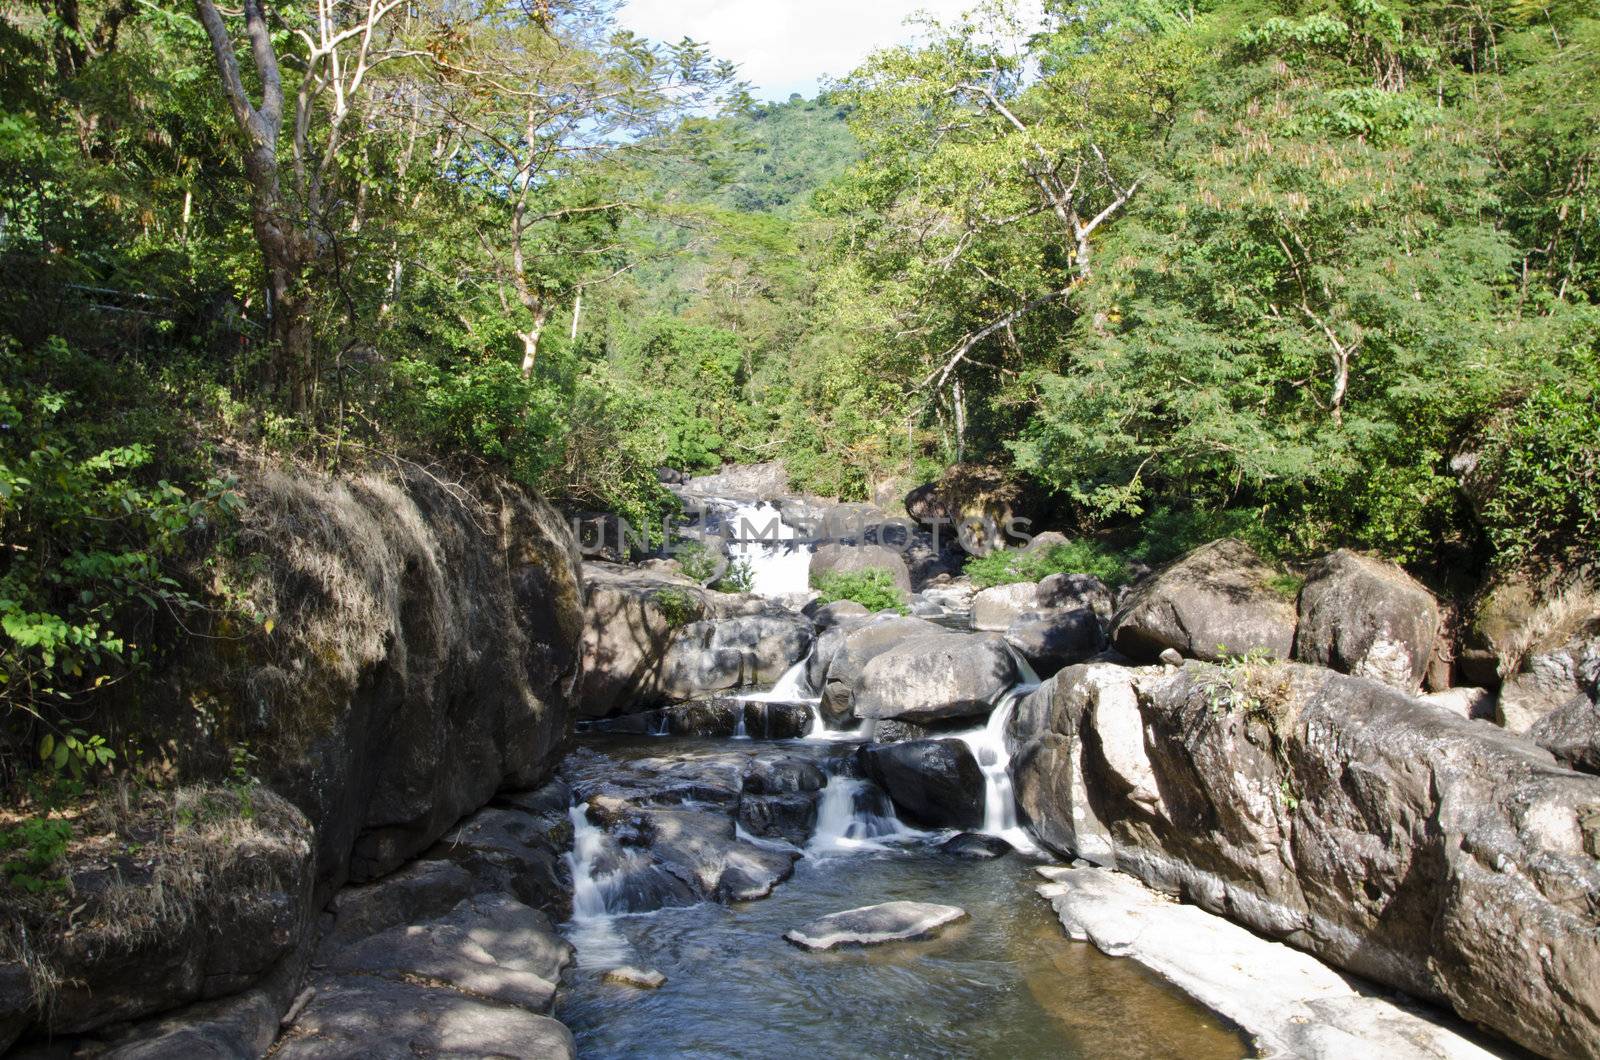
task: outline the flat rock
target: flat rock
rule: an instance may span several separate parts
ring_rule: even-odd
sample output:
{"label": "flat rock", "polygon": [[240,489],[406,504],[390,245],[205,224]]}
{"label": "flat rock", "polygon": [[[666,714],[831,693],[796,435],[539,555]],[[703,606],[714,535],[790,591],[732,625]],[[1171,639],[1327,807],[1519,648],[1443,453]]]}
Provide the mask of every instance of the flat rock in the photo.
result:
{"label": "flat rock", "polygon": [[661,972],[651,969],[641,969],[630,966],[625,966],[607,970],[602,977],[605,982],[641,989],[651,990],[658,989],[667,982],[667,977]]}
{"label": "flat rock", "polygon": [[830,914],[784,934],[786,940],[805,949],[824,950],[847,945],[871,945],[929,937],[945,926],[967,917],[966,911],[958,907],[909,901],[893,901]]}
{"label": "flat rock", "polygon": [[1497,1055],[1475,1042],[1466,1027],[1440,1014],[1424,1012],[1364,991],[1352,980],[1310,956],[1192,906],[1176,903],[1121,873],[1101,868],[1040,868],[1039,872],[1053,882],[1039,886],[1039,893],[1050,901],[1070,937],[1090,942],[1109,956],[1132,958],[1253,1035],[1260,1055],[1335,1060],[1356,1056],[1380,1056],[1394,1060],[1490,1060]]}
{"label": "flat rock", "polygon": [[516,1007],[476,999],[453,990],[375,977],[328,977],[317,982],[317,993],[273,1053],[274,1058],[343,1060],[350,1057],[408,1060],[421,1056],[538,1057],[542,1060],[563,1060],[577,1055],[571,1033],[559,1021]]}

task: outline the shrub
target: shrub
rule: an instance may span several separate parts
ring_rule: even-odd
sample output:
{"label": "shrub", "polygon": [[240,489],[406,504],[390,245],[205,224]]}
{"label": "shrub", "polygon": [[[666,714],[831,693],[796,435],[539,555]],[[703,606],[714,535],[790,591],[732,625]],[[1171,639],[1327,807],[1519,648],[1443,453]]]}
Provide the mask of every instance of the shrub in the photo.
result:
{"label": "shrub", "polygon": [[984,556],[970,558],[965,567],[965,572],[980,589],[1019,582],[1036,582],[1053,573],[1085,573],[1093,575],[1113,588],[1125,583],[1131,578],[1125,560],[1098,543],[1079,539],[1047,549],[1030,552],[1020,549],[996,550]]}
{"label": "shrub", "polygon": [[701,614],[700,604],[696,597],[684,589],[669,587],[657,591],[654,595],[654,601],[658,609],[666,619],[670,627],[674,629],[680,628],[698,620]]}
{"label": "shrub", "polygon": [[1488,495],[1480,516],[1499,563],[1513,566],[1540,559],[1567,562],[1593,556],[1600,547],[1600,362],[1591,356],[1566,381],[1544,385],[1489,428],[1483,469]]}
{"label": "shrub", "polygon": [[859,603],[871,611],[894,610],[902,614],[908,613],[905,594],[895,583],[891,572],[878,568],[870,568],[862,571],[825,573],[813,578],[813,586],[821,593],[820,602],[825,604],[849,600]]}

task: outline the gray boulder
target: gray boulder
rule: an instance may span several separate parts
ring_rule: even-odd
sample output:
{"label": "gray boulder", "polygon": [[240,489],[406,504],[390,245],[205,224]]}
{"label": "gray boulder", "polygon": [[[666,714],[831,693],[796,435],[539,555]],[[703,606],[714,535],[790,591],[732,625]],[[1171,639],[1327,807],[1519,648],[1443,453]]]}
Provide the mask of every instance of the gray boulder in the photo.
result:
{"label": "gray boulder", "polygon": [[1014,850],[1008,841],[999,836],[975,832],[963,832],[942,843],[939,848],[943,852],[952,856],[973,860],[992,860],[1009,854]]}
{"label": "gray boulder", "polygon": [[756,464],[726,465],[716,473],[689,477],[675,490],[687,500],[696,501],[715,499],[746,501],[770,501],[788,493],[788,473],[784,462],[780,460]]}
{"label": "gray boulder", "polygon": [[1061,532],[1046,530],[1032,537],[1026,544],[1022,546],[1021,551],[1031,554],[1047,553],[1052,549],[1069,544],[1068,540]]}
{"label": "gray boulder", "polygon": [[1439,630],[1439,608],[1432,594],[1395,564],[1342,549],[1323,558],[1312,571],[1301,592],[1294,655],[1297,660],[1372,679],[1412,694],[1420,690]]}
{"label": "gray boulder", "polygon": [[1075,610],[1088,607],[1103,624],[1109,624],[1114,610],[1114,597],[1110,589],[1097,576],[1081,573],[1058,573],[1047,576],[1038,583],[1036,593],[1038,610]]}
{"label": "gray boulder", "polygon": [[1028,662],[1039,676],[1047,677],[1070,665],[1089,660],[1103,650],[1105,644],[1103,632],[1099,621],[1092,609],[1086,607],[1073,610],[1021,616],[1005,632],[1005,641]]}
{"label": "gray boulder", "polygon": [[911,592],[912,584],[909,569],[901,552],[883,545],[866,543],[857,544],[833,543],[819,546],[812,555],[810,563],[810,576],[813,584],[823,575],[838,573],[855,573],[873,569],[884,570],[889,574],[895,586],[905,593]]}
{"label": "gray boulder", "polygon": [[853,600],[840,600],[825,604],[815,601],[805,607],[802,612],[811,618],[819,633],[839,625],[842,620],[849,618],[864,618],[870,614],[865,606]]}
{"label": "gray boulder", "polygon": [[637,706],[652,707],[663,699],[663,664],[680,626],[705,616],[709,609],[705,591],[685,578],[590,563],[583,565],[587,593],[578,697],[582,717],[604,717]]}
{"label": "gray boulder", "polygon": [[948,630],[924,619],[887,615],[876,617],[847,633],[834,649],[828,663],[824,679],[820,684],[822,694],[820,707],[826,721],[836,725],[851,716],[855,690],[862,671],[870,660],[907,638],[927,634],[949,634]]}
{"label": "gray boulder", "polygon": [[1580,695],[1574,697],[1564,706],[1546,715],[1533,725],[1528,734],[1538,745],[1551,753],[1559,762],[1571,768],[1592,774],[1600,774],[1600,702],[1594,695]]}
{"label": "gray boulder", "polygon": [[781,758],[757,758],[746,767],[742,775],[742,793],[761,795],[819,792],[826,785],[827,777],[815,763],[806,759],[785,757]]}
{"label": "gray boulder", "polygon": [[864,946],[930,937],[947,925],[966,918],[967,914],[958,907],[916,902],[896,901],[830,914],[785,933],[786,940],[805,949],[826,950],[841,946]]}
{"label": "gray boulder", "polygon": [[571,824],[565,813],[552,820],[512,809],[490,806],[474,814],[446,834],[424,856],[428,859],[455,863],[495,890],[506,892],[530,906],[564,919],[568,910],[570,883],[560,851],[571,845]]}
{"label": "gray boulder", "polygon": [[837,616],[835,621],[819,632],[814,642],[813,649],[807,660],[807,681],[812,690],[822,690],[825,685],[829,667],[850,633],[869,622],[869,615],[848,614]]}
{"label": "gray boulder", "polygon": [[662,663],[662,690],[668,698],[681,701],[724,690],[770,684],[809,653],[814,636],[811,622],[800,614],[774,607],[757,614],[728,616],[690,624],[676,633]]}
{"label": "gray boulder", "polygon": [[1269,585],[1275,573],[1246,543],[1224,538],[1194,550],[1133,589],[1114,618],[1111,639],[1113,648],[1138,662],[1152,662],[1169,647],[1189,658],[1217,661],[1226,656],[1260,652],[1282,660],[1291,657],[1296,627],[1296,607]]}
{"label": "gray boulder", "polygon": [[987,715],[1000,695],[1020,679],[1016,657],[1001,636],[943,632],[905,639],[867,661],[855,683],[852,699],[854,716],[864,719],[896,719],[919,723]]}
{"label": "gray boulder", "polygon": [[558,1020],[515,1006],[477,999],[456,991],[388,978],[350,976],[319,979],[313,999],[277,1045],[272,1056],[294,1060],[331,1060],[356,1056],[387,1060],[402,1060],[422,1056],[521,1056],[565,1060],[577,1055],[572,1035]]}
{"label": "gray boulder", "polygon": [[628,836],[630,845],[646,850],[652,866],[687,884],[702,900],[745,901],[768,896],[776,885],[790,877],[798,852],[773,850],[737,840],[734,819],[727,814],[701,810],[639,806],[606,796],[597,796],[589,801],[591,817],[599,816],[611,831],[619,830]]}
{"label": "gray boulder", "polygon": [[819,797],[815,792],[766,795],[745,795],[740,798],[738,809],[738,822],[745,831],[752,835],[785,840],[797,846],[804,844],[812,833],[817,820]]}
{"label": "gray boulder", "polygon": [[952,739],[925,739],[886,744],[866,744],[856,753],[863,775],[883,788],[905,818],[925,827],[975,827],[983,823],[985,780],[977,762],[965,743]]}
{"label": "gray boulder", "polygon": [[1031,582],[1019,582],[982,589],[974,595],[971,605],[972,625],[975,630],[986,631],[1004,631],[1023,614],[1036,613],[1041,609],[1038,597],[1038,586]]}
{"label": "gray boulder", "polygon": [[1497,703],[1496,720],[1512,732],[1528,732],[1543,717],[1568,704],[1577,696],[1594,697],[1600,684],[1600,615],[1583,626],[1577,634],[1560,646],[1529,655],[1518,672],[1503,683]]}
{"label": "gray boulder", "polygon": [[1011,728],[1018,801],[1041,841],[1058,853],[1111,866],[1356,974],[1444,1005],[1542,1055],[1593,1057],[1600,1041],[1600,927],[1590,895],[1600,894],[1600,779],[1559,768],[1547,753],[1518,737],[1461,719],[1370,681],[1292,663],[1223,669],[1190,663],[1179,669],[1130,669],[1102,664],[1069,668],[1019,703]]}

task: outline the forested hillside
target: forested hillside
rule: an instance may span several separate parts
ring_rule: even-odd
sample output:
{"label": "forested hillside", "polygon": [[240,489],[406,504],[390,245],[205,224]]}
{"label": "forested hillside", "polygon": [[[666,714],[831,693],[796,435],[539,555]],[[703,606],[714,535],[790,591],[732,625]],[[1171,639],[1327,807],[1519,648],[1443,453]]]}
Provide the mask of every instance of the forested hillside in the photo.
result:
{"label": "forested hillside", "polygon": [[381,462],[479,461],[576,508],[654,517],[672,506],[655,473],[783,456],[799,488],[846,498],[933,478],[955,462],[988,464],[1064,529],[1158,557],[1230,529],[1283,556],[1349,543],[1440,573],[1581,563],[1593,555],[1600,508],[1600,197],[1600,20],[1589,2],[1394,0],[1118,0],[1048,5],[1045,27],[1021,26],[1003,3],[875,56],[818,100],[754,104],[732,68],[692,41],[656,44],[617,30],[607,0],[511,5],[336,3],[221,7],[40,0],[0,18],[0,425],[0,611],[6,638],[0,693],[8,717],[88,717],[92,693],[148,666],[197,616],[251,612],[204,572],[240,501],[221,470],[239,447],[335,471]]}

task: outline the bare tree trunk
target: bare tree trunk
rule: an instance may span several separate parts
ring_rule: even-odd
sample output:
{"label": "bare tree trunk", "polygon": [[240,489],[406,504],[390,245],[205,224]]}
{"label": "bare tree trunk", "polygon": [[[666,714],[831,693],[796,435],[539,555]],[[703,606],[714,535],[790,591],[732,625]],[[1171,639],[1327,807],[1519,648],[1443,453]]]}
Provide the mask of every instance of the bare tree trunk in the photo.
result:
{"label": "bare tree trunk", "polygon": [[520,333],[524,348],[524,354],[521,366],[521,373],[524,379],[530,379],[537,359],[539,345],[548,317],[547,311],[541,306],[533,311],[534,316],[532,328]]}

